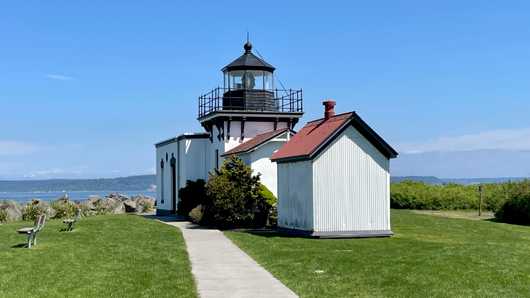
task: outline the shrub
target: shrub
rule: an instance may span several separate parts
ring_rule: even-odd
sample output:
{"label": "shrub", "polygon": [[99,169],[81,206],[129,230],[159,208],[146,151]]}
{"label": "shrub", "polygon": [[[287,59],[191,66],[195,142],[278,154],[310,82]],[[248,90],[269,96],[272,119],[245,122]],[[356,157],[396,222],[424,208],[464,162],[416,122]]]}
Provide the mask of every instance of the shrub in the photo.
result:
{"label": "shrub", "polygon": [[273,206],[277,204],[277,199],[274,195],[264,184],[260,184],[260,188],[259,190],[260,194],[270,206]]}
{"label": "shrub", "polygon": [[277,226],[278,218],[278,212],[277,205],[275,205],[271,207],[269,211],[268,216],[267,224],[272,227],[276,227]]}
{"label": "shrub", "polygon": [[49,208],[49,207],[45,202],[38,200],[32,200],[31,202],[27,204],[24,208],[22,218],[23,216],[23,220],[27,220],[32,221],[36,219],[38,215],[46,214],[51,217],[55,216],[54,215]]}
{"label": "shrub", "polygon": [[265,185],[261,184],[260,185],[260,195],[264,198],[266,203],[267,203],[266,209],[267,213],[266,215],[267,217],[266,221],[268,226],[276,226],[277,224],[277,199],[274,195]]}
{"label": "shrub", "polygon": [[0,209],[0,223],[4,223],[8,221],[8,215],[6,210],[4,209]]}
{"label": "shrub", "polygon": [[233,156],[225,160],[221,168],[212,173],[206,185],[206,199],[204,213],[202,220],[203,223],[217,226],[221,228],[248,227],[262,226],[265,225],[267,216],[259,216],[268,213],[268,205],[260,191],[259,175],[255,176],[252,175],[252,169],[246,165],[240,158]]}
{"label": "shrub", "polygon": [[189,216],[192,222],[197,223],[197,224],[201,223],[203,216],[203,207],[202,205],[198,205],[189,212]]}
{"label": "shrub", "polygon": [[204,203],[206,196],[206,191],[205,186],[206,182],[202,179],[199,179],[195,181],[188,180],[185,187],[181,188],[179,191],[179,201],[177,205],[177,214],[184,216],[188,215],[192,209],[199,205]]}
{"label": "shrub", "polygon": [[[434,210],[469,209],[478,209],[479,201],[478,185],[461,185],[457,184],[431,185],[422,182],[408,181],[391,184],[391,207],[401,209],[427,209]],[[509,182],[501,183],[483,184],[483,209],[494,211],[498,211],[508,199],[512,197],[530,193],[530,179],[517,182]]]}
{"label": "shrub", "polygon": [[54,218],[70,218],[74,217],[77,209],[77,207],[75,203],[67,199],[59,199],[51,203],[51,208],[52,208],[56,211]]}
{"label": "shrub", "polygon": [[519,224],[523,224],[527,225],[530,224],[530,193],[526,193],[524,194],[518,194],[506,201],[501,207],[495,214],[495,217],[500,220],[508,223]]}

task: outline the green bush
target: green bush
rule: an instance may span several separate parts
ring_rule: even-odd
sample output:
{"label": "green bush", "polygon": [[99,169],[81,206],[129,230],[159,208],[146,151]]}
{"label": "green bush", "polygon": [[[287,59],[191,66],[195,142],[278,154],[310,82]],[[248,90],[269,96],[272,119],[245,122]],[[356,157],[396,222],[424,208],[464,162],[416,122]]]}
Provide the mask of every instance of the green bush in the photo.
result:
{"label": "green bush", "polygon": [[76,213],[77,207],[75,203],[67,199],[59,199],[51,203],[51,208],[55,209],[56,214],[55,212],[54,218],[59,218],[57,219],[66,218],[70,218],[74,217]]}
{"label": "green bush", "polygon": [[265,199],[261,194],[260,189],[260,180],[259,175],[255,176],[252,175],[252,169],[246,165],[240,158],[234,156],[225,160],[221,168],[212,173],[206,185],[206,199],[202,223],[216,226],[222,228],[250,227],[265,226],[268,212],[268,205]]}
{"label": "green bush", "polygon": [[[479,199],[478,185],[462,185],[456,184],[432,185],[421,182],[411,181],[404,181],[399,183],[393,183],[391,186],[391,207],[399,209],[450,210],[465,209],[478,209]],[[530,180],[523,180],[525,181],[500,183],[483,184],[483,196],[482,209],[487,210],[496,211],[500,209],[507,200],[512,197],[530,193]]]}
{"label": "green bush", "polygon": [[7,222],[8,218],[8,215],[6,210],[4,209],[0,209],[0,223],[4,223]]}
{"label": "green bush", "polygon": [[205,202],[206,194],[206,189],[205,187],[206,183],[203,179],[199,179],[195,181],[188,180],[185,187],[181,188],[179,191],[179,201],[177,205],[177,214],[184,216],[188,216],[188,215],[192,209]]}
{"label": "green bush", "polygon": [[22,218],[23,216],[23,220],[31,221],[36,220],[37,216],[48,213],[48,207],[46,203],[42,201],[38,200],[32,200],[30,203],[26,204],[24,208]]}
{"label": "green bush", "polygon": [[268,206],[266,207],[267,215],[267,219],[266,221],[268,226],[276,226],[277,224],[277,199],[274,195],[265,185],[261,184],[260,187],[260,194],[265,200]]}
{"label": "green bush", "polygon": [[530,193],[525,193],[523,194],[518,194],[511,198],[507,200],[495,214],[496,218],[504,222],[516,224],[530,225]]}
{"label": "green bush", "polygon": [[270,206],[273,206],[277,204],[277,199],[274,195],[264,184],[260,184],[260,188],[259,190],[260,194]]}

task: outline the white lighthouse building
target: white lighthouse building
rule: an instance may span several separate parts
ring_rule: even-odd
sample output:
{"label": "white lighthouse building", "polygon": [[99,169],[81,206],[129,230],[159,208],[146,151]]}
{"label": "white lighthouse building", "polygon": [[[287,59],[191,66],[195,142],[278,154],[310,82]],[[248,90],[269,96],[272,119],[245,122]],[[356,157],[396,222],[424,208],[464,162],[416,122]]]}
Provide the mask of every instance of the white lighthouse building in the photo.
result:
{"label": "white lighthouse building", "polygon": [[271,162],[269,157],[293,136],[293,128],[303,114],[302,90],[279,90],[274,87],[274,67],[252,53],[252,45],[248,41],[244,46],[244,54],[223,68],[223,87],[219,87],[199,97],[197,119],[201,124],[205,131],[200,133],[185,133],[156,144],[157,214],[175,213],[178,201],[178,190],[185,186],[187,180],[207,179],[210,171],[219,167],[226,156],[235,154],[241,157],[253,170],[255,174],[260,173],[262,183],[277,195],[277,172],[276,163]]}

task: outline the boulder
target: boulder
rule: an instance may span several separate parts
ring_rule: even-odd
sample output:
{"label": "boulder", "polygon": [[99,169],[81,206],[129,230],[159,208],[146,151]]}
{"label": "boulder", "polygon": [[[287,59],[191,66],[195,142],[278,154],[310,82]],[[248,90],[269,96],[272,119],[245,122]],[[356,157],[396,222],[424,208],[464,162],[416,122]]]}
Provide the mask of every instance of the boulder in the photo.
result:
{"label": "boulder", "polygon": [[153,210],[155,205],[156,200],[153,198],[148,196],[142,195],[137,195],[139,196],[135,196],[132,198],[136,201],[137,209],[136,207],[137,212],[148,212]]}
{"label": "boulder", "polygon": [[137,212],[137,201],[133,199],[129,199],[124,201],[123,200],[123,204],[125,208],[126,213],[127,212]]}
{"label": "boulder", "polygon": [[107,198],[112,199],[121,200],[119,201],[124,201],[129,200],[129,197],[125,195],[118,193],[112,193],[108,195]]}
{"label": "boulder", "polygon": [[88,199],[80,201],[78,204],[79,207],[83,216],[89,216],[97,214],[97,210],[95,204],[98,200],[101,200],[101,198],[97,199],[98,198],[93,198],[89,197]]}
{"label": "boulder", "polygon": [[125,208],[123,203],[120,199],[112,198],[108,198],[110,197],[103,199],[98,202],[99,208],[103,209],[106,213],[113,214],[121,214],[125,213]]}
{"label": "boulder", "polygon": [[0,210],[4,211],[6,215],[6,221],[8,222],[21,220],[22,218],[22,209],[20,205],[14,201],[10,200],[6,200],[4,201],[0,201]]}

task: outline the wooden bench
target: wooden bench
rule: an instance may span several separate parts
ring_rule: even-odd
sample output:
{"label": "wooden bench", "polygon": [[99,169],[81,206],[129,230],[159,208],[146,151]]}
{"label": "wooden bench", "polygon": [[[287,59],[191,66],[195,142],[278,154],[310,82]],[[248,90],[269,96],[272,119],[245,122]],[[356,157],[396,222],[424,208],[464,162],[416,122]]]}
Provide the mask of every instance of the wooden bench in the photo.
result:
{"label": "wooden bench", "polygon": [[30,248],[35,245],[36,245],[37,235],[42,229],[44,226],[46,219],[46,215],[44,214],[42,215],[38,215],[35,220],[34,225],[33,227],[27,227],[17,230],[18,233],[27,235],[27,247]]}
{"label": "wooden bench", "polygon": [[76,212],[76,214],[74,218],[72,219],[67,219],[63,220],[63,223],[66,224],[66,227],[64,231],[72,231],[74,228],[75,223],[80,219],[81,214],[81,210],[78,208]]}

